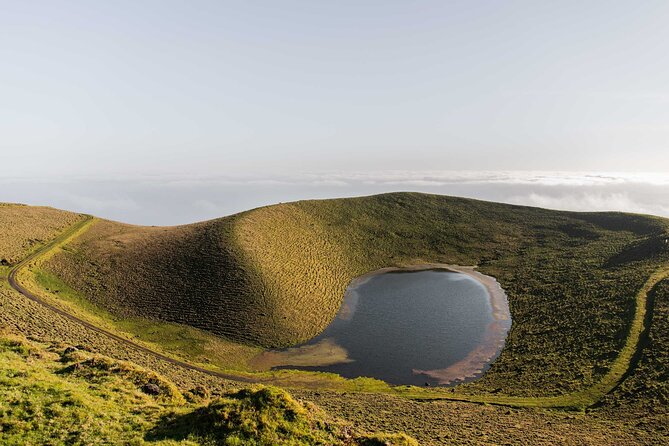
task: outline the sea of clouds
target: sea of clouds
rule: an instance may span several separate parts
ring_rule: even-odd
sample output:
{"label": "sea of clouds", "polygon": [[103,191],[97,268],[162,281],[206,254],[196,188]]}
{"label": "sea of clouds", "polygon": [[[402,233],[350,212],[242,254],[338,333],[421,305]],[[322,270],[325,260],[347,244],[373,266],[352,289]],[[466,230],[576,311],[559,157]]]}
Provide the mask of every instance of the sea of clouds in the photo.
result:
{"label": "sea of clouds", "polygon": [[561,172],[519,171],[396,171],[316,172],[295,174],[233,175],[204,177],[180,175],[160,175],[121,177],[32,178],[6,177],[0,180],[0,201],[52,206],[131,223],[153,225],[173,225],[219,217],[263,205],[297,200],[357,196],[396,191],[412,191],[475,198],[484,200],[572,211],[620,211],[669,216],[669,173]]}

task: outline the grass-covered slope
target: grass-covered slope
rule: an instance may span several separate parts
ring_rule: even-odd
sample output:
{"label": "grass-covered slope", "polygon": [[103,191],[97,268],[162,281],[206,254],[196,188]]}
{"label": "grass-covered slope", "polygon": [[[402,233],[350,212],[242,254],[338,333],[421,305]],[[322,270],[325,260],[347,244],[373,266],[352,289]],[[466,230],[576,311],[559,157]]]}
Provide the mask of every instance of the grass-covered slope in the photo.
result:
{"label": "grass-covered slope", "polygon": [[359,198],[299,202],[265,207],[226,218],[175,228],[144,228],[100,220],[46,264],[47,269],[99,305],[120,316],[138,316],[187,324],[240,341],[269,346],[287,345],[310,338],[322,330],[336,313],[350,279],[381,267],[430,262],[479,265],[483,272],[495,276],[508,292],[514,322],[504,351],[485,378],[470,386],[471,391],[501,391],[513,395],[563,394],[597,383],[624,345],[634,311],[634,297],[653,271],[669,258],[666,221],[653,217],[612,213],[580,214],[413,193],[398,193]]}
{"label": "grass-covered slope", "polygon": [[[166,408],[178,405],[184,401],[179,392],[156,375],[134,366],[81,352],[61,356],[66,346],[39,346],[17,336],[2,334],[0,338],[0,444],[71,444],[116,443],[127,442],[140,437],[141,430],[147,430],[158,421],[157,414]],[[171,392],[155,398],[141,391],[141,386],[151,380],[160,383]],[[116,370],[100,366],[104,362],[107,366],[115,364]]]}
{"label": "grass-covered slope", "polygon": [[41,244],[52,239],[62,231],[83,217],[78,214],[46,207],[29,206],[18,204],[0,203],[0,267],[12,265],[16,263]]}
{"label": "grass-covered slope", "polygon": [[261,325],[272,325],[269,312],[261,300],[248,298],[251,289],[250,272],[240,260],[231,236],[235,217],[186,226],[166,228],[132,226],[97,219],[91,227],[51,262],[53,272],[68,284],[80,291],[93,302],[119,316],[134,317],[138,316],[187,324],[238,340],[261,342],[254,327]]}
{"label": "grass-covered slope", "polygon": [[648,414],[662,415],[666,418],[669,414],[669,278],[659,283],[649,294],[650,303],[652,310],[647,316],[647,330],[642,337],[643,349],[635,359],[632,370],[626,380],[611,394],[607,396],[603,402],[604,407],[621,410],[640,418]]}
{"label": "grass-covered slope", "polygon": [[314,405],[297,401],[283,390],[269,387],[249,388],[212,396],[206,388],[198,387],[184,394],[172,383],[161,375],[128,362],[117,360],[64,344],[42,344],[29,341],[23,336],[2,332],[0,336],[0,443],[7,445],[70,444],[74,445],[103,444],[266,445],[383,445],[410,446],[418,444],[406,435],[366,434],[353,431],[350,426],[330,416]]}

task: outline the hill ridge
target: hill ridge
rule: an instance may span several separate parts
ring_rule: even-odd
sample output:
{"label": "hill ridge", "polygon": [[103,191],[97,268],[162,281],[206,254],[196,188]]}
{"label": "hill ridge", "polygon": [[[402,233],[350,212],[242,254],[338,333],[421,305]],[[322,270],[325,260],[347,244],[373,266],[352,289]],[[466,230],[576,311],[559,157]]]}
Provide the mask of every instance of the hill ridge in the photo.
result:
{"label": "hill ridge", "polygon": [[[158,293],[166,304],[175,299],[177,321],[208,329],[239,342],[286,345],[312,336],[329,322],[322,316],[329,311],[334,315],[349,279],[380,267],[427,262],[479,264],[483,272],[497,277],[509,294],[514,323],[504,352],[482,380],[463,387],[475,393],[500,387],[511,397],[567,395],[592,386],[606,376],[618,351],[622,350],[634,311],[634,298],[652,273],[668,256],[663,247],[653,258],[634,259],[606,268],[606,261],[643,239],[661,240],[660,234],[666,234],[666,222],[660,218],[621,214],[568,213],[439,196],[400,193],[349,199],[298,202],[265,207],[232,216],[177,228],[147,228],[123,226],[100,220],[79,241],[69,244],[44,265],[87,296],[95,302],[112,296],[109,289],[128,294],[122,302],[131,306],[134,298],[147,298],[146,291]],[[269,264],[283,258],[295,258],[308,279],[312,267],[335,268],[317,279],[312,293],[290,294],[291,286],[273,293],[267,284],[277,280],[286,263]],[[207,271],[220,267],[222,263],[207,264],[222,254],[235,264],[215,273],[239,288],[229,287],[214,300],[205,295],[169,293],[172,284],[194,283]],[[544,350],[559,352],[559,360],[568,365],[552,386],[544,384],[546,374],[558,369],[558,357],[545,357]],[[116,277],[143,281],[143,288],[134,291],[106,274],[112,268],[120,269]],[[514,358],[523,358],[525,387],[519,388]],[[592,325],[593,338],[579,337],[580,325]],[[256,243],[255,265],[246,258],[250,242]],[[171,276],[141,275],[167,266]],[[335,286],[318,288],[323,277],[335,277]],[[198,322],[213,320],[224,325],[219,331]],[[308,251],[313,246],[333,247],[332,252]],[[153,317],[159,318],[171,315],[158,306]],[[303,319],[281,317],[288,308]],[[625,219],[633,223],[631,232],[620,228]],[[168,243],[176,239],[176,247],[193,250],[184,253]],[[179,305],[193,305],[189,312],[181,312]],[[144,263],[139,275],[130,267]],[[208,308],[227,302],[225,310]],[[152,290],[151,286],[160,279],[168,280]],[[124,262],[124,255],[138,257]],[[197,276],[187,276],[195,267]],[[156,252],[165,255],[156,261]],[[205,286],[195,289],[208,292]]]}

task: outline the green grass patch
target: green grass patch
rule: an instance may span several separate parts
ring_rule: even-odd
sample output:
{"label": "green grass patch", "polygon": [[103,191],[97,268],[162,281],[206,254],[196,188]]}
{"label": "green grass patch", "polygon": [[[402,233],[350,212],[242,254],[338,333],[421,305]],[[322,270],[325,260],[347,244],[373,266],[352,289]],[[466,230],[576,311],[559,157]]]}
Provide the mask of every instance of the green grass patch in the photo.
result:
{"label": "green grass patch", "polygon": [[[197,401],[186,401],[173,383],[156,373],[127,362],[55,344],[36,344],[16,335],[0,331],[0,442],[4,445],[49,444],[210,445],[330,445],[334,446],[379,444],[400,446],[417,444],[403,434],[371,434],[355,431],[347,424],[330,416],[313,404],[300,402],[284,391],[274,387],[257,387],[230,392],[211,400],[205,388]],[[368,443],[377,439],[386,443]]]}
{"label": "green grass patch", "polygon": [[65,378],[55,372],[63,366],[57,359],[57,355],[50,355],[25,343],[25,350],[36,352],[28,358],[23,351],[17,351],[15,345],[7,345],[7,341],[0,343],[0,443],[8,445],[39,444],[91,444],[103,442],[117,444],[133,442],[139,444],[143,442],[142,433],[158,421],[156,414],[162,406],[121,377],[109,375],[105,385],[95,385],[78,378]]}
{"label": "green grass patch", "polygon": [[223,370],[249,371],[247,362],[262,351],[260,348],[234,343],[195,328],[178,324],[140,319],[122,319],[92,303],[53,274],[37,266],[30,269],[35,284],[49,294],[51,298],[67,304],[67,308],[75,314],[134,340],[143,342],[157,350],[171,354],[190,362],[213,366]]}
{"label": "green grass patch", "polygon": [[340,442],[338,438],[340,429],[334,425],[329,425],[325,420],[325,415],[314,406],[305,406],[299,403],[284,391],[277,388],[264,387],[255,389],[245,389],[229,395],[195,411],[174,416],[163,421],[160,426],[150,432],[148,439],[159,439],[186,440],[194,437],[215,444],[238,445],[271,445],[288,444],[297,446],[324,445],[336,444]]}
{"label": "green grass patch", "polygon": [[37,267],[30,267],[29,269],[32,274],[32,280],[42,289],[57,298],[71,304],[74,304],[82,310],[103,319],[113,320],[113,316],[107,311],[103,310],[86,299],[78,292],[66,284],[59,278],[53,274]]}

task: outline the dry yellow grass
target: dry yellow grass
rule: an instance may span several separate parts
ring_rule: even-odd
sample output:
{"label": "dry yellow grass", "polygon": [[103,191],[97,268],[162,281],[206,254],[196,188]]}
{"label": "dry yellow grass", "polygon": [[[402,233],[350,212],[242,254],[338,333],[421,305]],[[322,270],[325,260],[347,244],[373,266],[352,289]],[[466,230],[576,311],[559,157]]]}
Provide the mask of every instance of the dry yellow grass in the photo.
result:
{"label": "dry yellow grass", "polygon": [[243,215],[235,226],[235,239],[245,259],[258,274],[249,293],[260,299],[272,316],[276,332],[275,342],[281,345],[309,339],[318,334],[336,315],[347,284],[352,274],[343,253],[324,228],[308,214],[294,205],[285,205],[261,208]]}
{"label": "dry yellow grass", "polygon": [[15,204],[0,203],[0,264],[14,264],[44,242],[52,239],[63,230],[82,218],[80,214],[55,209],[47,207],[38,207]]}

